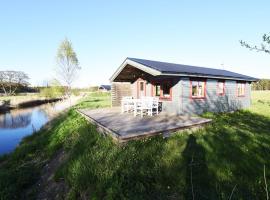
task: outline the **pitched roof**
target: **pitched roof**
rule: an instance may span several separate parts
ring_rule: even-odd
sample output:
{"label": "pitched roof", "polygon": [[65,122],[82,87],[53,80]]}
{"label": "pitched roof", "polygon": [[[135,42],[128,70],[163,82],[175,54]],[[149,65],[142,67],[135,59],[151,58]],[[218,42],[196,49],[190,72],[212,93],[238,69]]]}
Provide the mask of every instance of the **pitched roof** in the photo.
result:
{"label": "pitched roof", "polygon": [[241,74],[225,70],[211,68],[192,66],[188,65],[178,64],[163,62],[149,60],[134,58],[127,58],[127,59],[145,66],[154,70],[158,71],[163,75],[175,75],[179,74],[179,76],[184,74],[185,75],[189,76],[190,75],[197,75],[198,77],[202,76],[211,77],[215,77],[228,78],[238,80],[256,81],[259,80],[259,79]]}
{"label": "pitched roof", "polygon": [[101,86],[98,88],[102,88],[107,90],[111,90],[111,85],[99,85]]}

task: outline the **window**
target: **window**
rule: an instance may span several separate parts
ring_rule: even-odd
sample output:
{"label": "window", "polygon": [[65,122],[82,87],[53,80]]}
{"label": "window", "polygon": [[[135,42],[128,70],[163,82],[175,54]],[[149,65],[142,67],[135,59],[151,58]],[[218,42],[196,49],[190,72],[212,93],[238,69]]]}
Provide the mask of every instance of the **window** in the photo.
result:
{"label": "window", "polygon": [[156,83],[155,90],[155,96],[160,96],[160,94],[161,88],[159,82],[157,85]]}
{"label": "window", "polygon": [[162,96],[165,98],[170,98],[170,96],[171,84],[168,82],[166,82],[162,84],[162,88],[163,94]]}
{"label": "window", "polygon": [[140,82],[140,91],[144,91],[144,82]]}
{"label": "window", "polygon": [[245,94],[245,83],[237,83],[237,95],[240,96],[244,96]]}
{"label": "window", "polygon": [[220,95],[224,95],[225,91],[225,81],[218,81],[217,90],[217,94]]}
{"label": "window", "polygon": [[205,82],[203,81],[191,81],[191,94],[192,98],[205,98]]}
{"label": "window", "polygon": [[169,99],[170,101],[172,94],[171,95],[172,85],[170,81],[160,81],[158,82],[152,83],[153,85],[153,95],[161,98],[162,99]]}

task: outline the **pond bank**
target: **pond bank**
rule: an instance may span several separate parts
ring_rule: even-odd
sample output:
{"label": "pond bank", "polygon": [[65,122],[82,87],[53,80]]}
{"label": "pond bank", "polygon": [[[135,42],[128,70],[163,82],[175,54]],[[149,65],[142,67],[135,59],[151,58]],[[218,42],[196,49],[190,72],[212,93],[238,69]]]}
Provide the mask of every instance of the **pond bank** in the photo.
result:
{"label": "pond bank", "polygon": [[[47,101],[48,103],[40,105],[28,107],[29,108],[19,108],[13,109],[0,115],[0,156],[4,154],[12,152],[24,137],[28,136],[38,131],[43,126],[48,122],[56,117],[57,115],[76,103],[81,97],[77,96],[70,99],[71,100],[66,100],[55,102],[56,100],[51,101]],[[39,102],[35,103],[38,104]]]}
{"label": "pond bank", "polygon": [[43,98],[45,99],[39,99],[29,100],[21,101],[14,103],[16,102],[12,102],[9,100],[4,100],[0,101],[0,113],[6,112],[13,109],[21,108],[25,108],[37,106],[48,103],[53,103],[64,99],[62,98],[53,98],[49,99]]}
{"label": "pond bank", "polygon": [[[54,175],[63,161],[62,158],[63,153],[62,149],[64,148],[65,155],[72,149],[81,133],[88,130],[88,125],[84,119],[72,108],[61,112],[53,117],[50,121],[37,132],[23,139],[19,146],[11,153],[0,157],[0,199],[38,199],[38,197],[51,196],[57,194],[67,196],[68,192],[63,192],[66,181],[61,178],[57,180],[57,187],[56,184]],[[85,96],[75,96],[69,101],[64,101],[69,105],[74,105],[79,102],[78,108],[93,106],[95,109],[99,106],[109,106],[109,96],[104,97],[104,100],[100,98],[88,98],[80,99]],[[47,175],[50,180],[47,180],[43,175]],[[44,187],[40,188],[38,185],[39,183]],[[56,193],[49,189],[55,189]],[[53,185],[54,187],[49,187]]]}

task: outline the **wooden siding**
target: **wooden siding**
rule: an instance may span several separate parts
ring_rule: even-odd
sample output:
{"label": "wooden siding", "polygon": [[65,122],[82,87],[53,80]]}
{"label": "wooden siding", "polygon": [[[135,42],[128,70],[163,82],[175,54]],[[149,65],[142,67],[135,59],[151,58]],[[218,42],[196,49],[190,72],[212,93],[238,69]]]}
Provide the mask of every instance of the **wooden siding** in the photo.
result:
{"label": "wooden siding", "polygon": [[190,79],[186,78],[181,79],[183,91],[182,96],[183,97],[182,102],[182,113],[200,114],[207,111],[214,112],[228,112],[233,111],[244,108],[248,108],[250,105],[250,84],[246,81],[245,93],[245,97],[237,97],[236,93],[237,91],[237,82],[232,80],[225,80],[225,87],[223,96],[218,95],[217,92],[218,87],[217,86],[218,80],[214,79],[207,79],[206,84],[206,99],[192,99],[190,96]]}
{"label": "wooden siding", "polygon": [[131,84],[126,82],[113,82],[112,85],[111,92],[112,104],[113,108],[115,106],[120,106],[121,104],[121,100],[123,96],[132,96],[132,93]]}
{"label": "wooden siding", "polygon": [[[229,80],[225,80],[225,84],[224,95],[217,95],[217,89],[218,79],[206,79],[206,97],[203,99],[192,99],[190,95],[190,79],[187,77],[176,78],[176,77],[172,79],[173,83],[172,92],[172,101],[161,100],[162,111],[166,113],[177,114],[200,114],[207,111],[214,112],[228,112],[244,108],[249,108],[251,101],[251,96],[250,92],[251,90],[250,83],[246,81],[245,90],[245,96],[241,97],[237,97],[237,81]],[[112,86],[112,102],[113,106],[119,106],[122,96],[132,96],[137,99],[137,81],[136,81],[132,83],[124,83],[125,87],[117,85],[116,87]],[[152,96],[152,86],[151,80],[146,82],[146,96]],[[125,89],[123,88],[128,87]]]}

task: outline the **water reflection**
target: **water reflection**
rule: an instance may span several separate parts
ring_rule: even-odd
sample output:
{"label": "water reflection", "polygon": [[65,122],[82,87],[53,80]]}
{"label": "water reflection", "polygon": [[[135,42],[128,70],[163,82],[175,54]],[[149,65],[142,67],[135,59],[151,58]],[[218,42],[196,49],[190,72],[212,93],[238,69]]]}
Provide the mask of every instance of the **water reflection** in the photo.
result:
{"label": "water reflection", "polygon": [[0,128],[3,129],[12,129],[16,128],[25,127],[29,125],[31,121],[32,111],[33,110],[25,111],[21,110],[17,110],[9,113],[3,114],[5,115],[0,115]]}
{"label": "water reflection", "polygon": [[68,107],[68,104],[65,102],[59,102],[57,103],[48,104],[32,108],[13,110],[9,112],[4,114],[0,114],[0,155],[11,152],[19,144],[23,137],[30,135],[35,131],[38,130],[51,119],[60,111]]}

